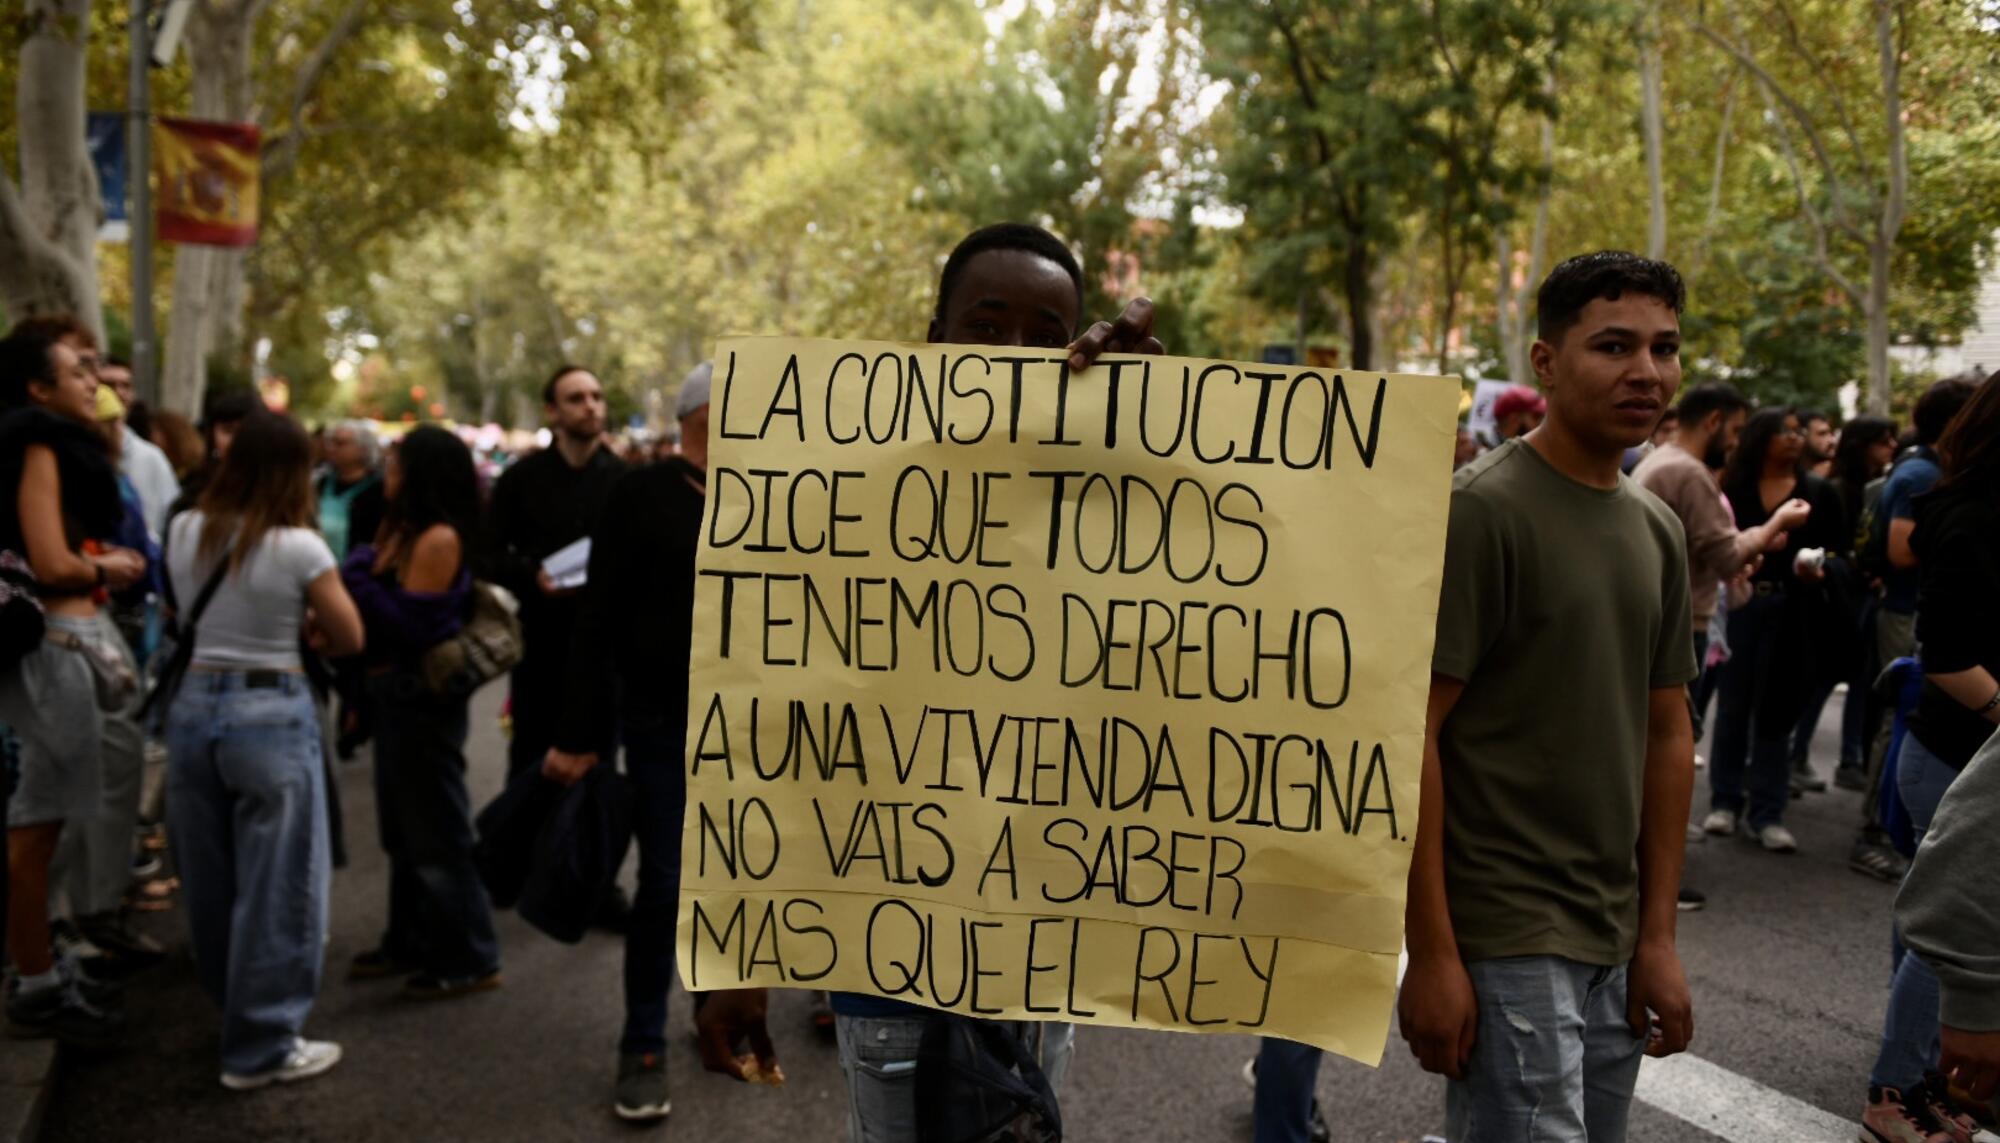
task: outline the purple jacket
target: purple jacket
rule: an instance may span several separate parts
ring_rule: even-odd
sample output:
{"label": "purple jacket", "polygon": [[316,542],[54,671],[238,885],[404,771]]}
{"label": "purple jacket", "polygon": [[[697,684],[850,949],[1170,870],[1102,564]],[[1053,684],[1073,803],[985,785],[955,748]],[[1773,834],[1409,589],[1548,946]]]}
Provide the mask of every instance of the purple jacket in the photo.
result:
{"label": "purple jacket", "polygon": [[442,592],[410,592],[398,586],[390,573],[378,577],[371,570],[377,554],[372,543],[355,546],[341,568],[342,579],[364,620],[369,661],[409,666],[428,649],[457,635],[462,630],[472,585],[470,569],[462,568],[450,588]]}

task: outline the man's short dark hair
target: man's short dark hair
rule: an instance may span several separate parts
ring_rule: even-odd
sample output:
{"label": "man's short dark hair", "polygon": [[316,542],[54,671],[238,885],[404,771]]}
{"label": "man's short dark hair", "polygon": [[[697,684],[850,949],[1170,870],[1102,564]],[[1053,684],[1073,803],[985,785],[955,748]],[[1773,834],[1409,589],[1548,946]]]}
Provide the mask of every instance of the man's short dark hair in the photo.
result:
{"label": "man's short dark hair", "polygon": [[1918,445],[1933,445],[1940,439],[1951,420],[1970,399],[1979,384],[1969,376],[1956,376],[1941,380],[1931,385],[1917,401],[1912,418]]}
{"label": "man's short dark hair", "polygon": [[578,364],[567,363],[558,367],[550,376],[543,389],[543,399],[545,406],[554,405],[556,401],[558,384],[563,378],[573,373],[594,373],[589,367]]}
{"label": "man's short dark hair", "polygon": [[1807,407],[1801,407],[1795,410],[1795,414],[1803,428],[1816,421],[1833,424],[1832,418],[1822,411],[1818,409]]}
{"label": "man's short dark hair", "polygon": [[1721,412],[1725,421],[1738,411],[1747,411],[1752,408],[1750,401],[1735,387],[1725,382],[1712,381],[1698,384],[1684,391],[1675,408],[1683,425],[1693,426],[1700,423],[1713,413]]}
{"label": "man's short dark hair", "polygon": [[25,333],[52,342],[58,342],[73,337],[82,341],[94,350],[97,346],[96,338],[84,324],[74,316],[66,313],[34,315],[22,319],[13,327],[13,331]]}
{"label": "man's short dark hair", "polygon": [[1580,318],[1583,310],[1594,300],[1617,300],[1629,291],[1653,297],[1668,305],[1678,317],[1685,308],[1685,285],[1674,267],[1662,261],[1648,259],[1629,252],[1610,250],[1572,257],[1558,265],[1541,284],[1537,298],[1537,338],[1555,344]]}
{"label": "man's short dark hair", "polygon": [[1067,273],[1076,288],[1079,316],[1083,310],[1084,287],[1082,271],[1073,254],[1063,242],[1047,230],[1028,224],[1006,222],[986,226],[965,237],[949,255],[940,278],[934,313],[935,319],[941,323],[945,320],[946,306],[966,267],[975,256],[989,251],[1008,250],[1024,252],[1053,262]]}

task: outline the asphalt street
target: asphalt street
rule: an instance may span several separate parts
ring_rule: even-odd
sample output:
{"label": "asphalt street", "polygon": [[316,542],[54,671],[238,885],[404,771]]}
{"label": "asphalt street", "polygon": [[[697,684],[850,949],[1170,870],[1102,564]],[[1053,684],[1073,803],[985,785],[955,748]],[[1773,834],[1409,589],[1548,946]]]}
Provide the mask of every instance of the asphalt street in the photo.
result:
{"label": "asphalt street", "polygon": [[[700,1071],[684,995],[673,998],[670,1061],[675,1110],[667,1128],[632,1128],[613,1119],[608,1105],[621,1015],[619,937],[595,933],[573,948],[539,935],[509,913],[500,917],[506,987],[444,1004],[400,1001],[393,983],[349,984],[340,977],[349,956],[374,944],[385,911],[386,868],[377,847],[366,759],[340,768],[352,865],[335,876],[328,980],[307,1031],[343,1043],[347,1058],[330,1075],[307,1084],[232,1095],[217,1084],[215,1014],[197,990],[178,913],[158,914],[145,922],[173,951],[172,961],[135,983],[127,1004],[138,1033],[130,1050],[104,1056],[67,1055],[45,1124],[48,1143],[117,1141],[613,1140],[643,1137],[738,1141],[844,1139],[845,1114],[835,1050],[810,1030],[807,993],[773,993],[772,1026],[790,1082],[781,1090],[737,1084]],[[1710,894],[1708,910],[1682,915],[1679,940],[1697,1004],[1694,1053],[1759,1100],[1766,1089],[1841,1119],[1858,1115],[1885,1005],[1892,889],[1845,868],[1860,796],[1836,790],[1794,802],[1789,820],[1802,844],[1796,856],[1769,856],[1747,841],[1718,839],[1690,847],[1690,881]],[[1256,1047],[1251,1038],[1085,1029],[1062,1101],[1070,1140],[1242,1141],[1251,1138],[1251,1093],[1239,1074]],[[1442,1083],[1420,1072],[1393,1033],[1381,1069],[1328,1058],[1318,1085],[1338,1142],[1413,1143],[1442,1130]],[[1651,1103],[1635,1106],[1631,1138],[1659,1142],[1757,1138],[1731,1109],[1694,1091],[1660,1105],[1705,1107],[1714,1134]],[[505,767],[495,686],[475,700],[470,759],[475,801],[493,794]],[[1839,695],[1822,723],[1815,762],[1831,772]],[[1831,1141],[1824,1116],[1767,1143]],[[1706,805],[1706,771],[1697,783],[1697,815]]]}

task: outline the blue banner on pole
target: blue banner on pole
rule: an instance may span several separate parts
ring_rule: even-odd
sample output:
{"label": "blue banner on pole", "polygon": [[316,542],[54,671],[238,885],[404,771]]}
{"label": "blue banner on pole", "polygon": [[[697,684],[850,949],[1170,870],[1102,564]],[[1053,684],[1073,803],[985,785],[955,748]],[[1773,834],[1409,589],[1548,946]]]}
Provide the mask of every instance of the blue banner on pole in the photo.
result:
{"label": "blue banner on pole", "polygon": [[107,224],[118,223],[120,232],[128,219],[127,190],[129,168],[127,146],[128,116],[123,112],[89,112],[87,123],[88,145],[97,174]]}

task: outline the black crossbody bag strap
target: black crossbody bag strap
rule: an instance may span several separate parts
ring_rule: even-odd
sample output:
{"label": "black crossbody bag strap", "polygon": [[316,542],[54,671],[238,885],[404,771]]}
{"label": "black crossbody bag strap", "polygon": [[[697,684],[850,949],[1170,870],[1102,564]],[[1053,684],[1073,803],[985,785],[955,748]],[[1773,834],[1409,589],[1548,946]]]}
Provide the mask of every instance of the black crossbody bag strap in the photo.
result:
{"label": "black crossbody bag strap", "polygon": [[[196,629],[200,619],[228,572],[229,561],[226,554],[203,586],[184,622],[177,621],[178,635],[172,657],[161,668],[155,683],[138,712],[138,716],[143,719],[162,703],[172,697],[191,662],[194,651]],[[170,575],[165,580],[169,602],[173,602]]]}

